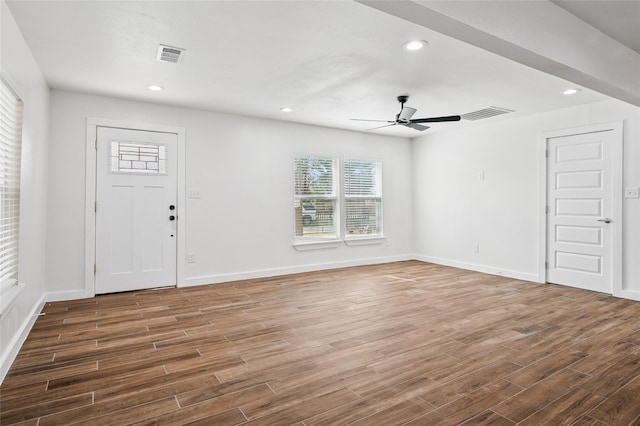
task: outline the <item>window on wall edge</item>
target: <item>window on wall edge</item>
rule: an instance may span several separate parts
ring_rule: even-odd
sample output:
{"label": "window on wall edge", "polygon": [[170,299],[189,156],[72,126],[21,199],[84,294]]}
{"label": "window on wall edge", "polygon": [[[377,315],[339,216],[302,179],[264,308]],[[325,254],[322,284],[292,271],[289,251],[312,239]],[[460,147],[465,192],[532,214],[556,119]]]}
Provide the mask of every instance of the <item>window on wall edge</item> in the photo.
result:
{"label": "window on wall edge", "polygon": [[3,76],[0,80],[0,119],[2,126],[0,133],[0,289],[0,315],[7,311],[23,286],[19,284],[18,271],[18,254],[20,207],[20,193],[22,130],[22,122],[23,102],[11,86]]}

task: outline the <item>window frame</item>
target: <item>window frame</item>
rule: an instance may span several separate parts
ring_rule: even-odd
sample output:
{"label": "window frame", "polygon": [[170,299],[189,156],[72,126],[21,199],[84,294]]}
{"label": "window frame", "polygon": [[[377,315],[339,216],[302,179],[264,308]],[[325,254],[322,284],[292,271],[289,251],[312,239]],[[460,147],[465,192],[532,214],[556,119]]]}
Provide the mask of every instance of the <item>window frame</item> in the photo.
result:
{"label": "window frame", "polygon": [[[309,154],[295,154],[293,160],[293,202],[294,211],[293,218],[294,227],[293,231],[294,239],[293,246],[300,251],[316,249],[337,247],[341,242],[341,215],[340,166],[340,161],[338,157],[332,156]],[[298,175],[298,161],[308,159],[328,160],[332,162],[332,190],[331,194],[307,194],[299,193],[296,180]],[[333,208],[332,227],[333,231],[331,235],[306,236],[298,235],[298,227],[303,225],[303,218],[298,219],[296,209],[300,208],[305,200],[331,200],[333,203]]]}
{"label": "window frame", "polygon": [[[13,135],[13,140],[7,139],[1,143],[9,145],[4,149],[14,155],[13,160],[0,162],[0,175],[4,175],[5,168],[13,168],[12,178],[7,188],[11,191],[15,191],[14,197],[10,200],[12,212],[7,215],[4,206],[4,200],[0,200],[0,220],[10,220],[12,235],[6,238],[12,244],[10,256],[15,257],[9,261],[10,265],[6,271],[0,271],[0,316],[4,316],[11,308],[18,295],[26,285],[20,281],[19,271],[20,263],[20,227],[21,206],[22,152],[25,104],[19,87],[11,77],[3,69],[0,75],[0,91],[5,92],[1,96],[9,96],[14,105],[7,110],[16,114],[6,119],[17,124],[16,128],[9,131]],[[4,247],[0,251],[0,265],[4,264]],[[3,237],[0,244],[4,246],[8,243]],[[5,188],[3,184],[3,192]]]}
{"label": "window frame", "polygon": [[[348,246],[355,246],[381,244],[387,240],[384,234],[384,217],[383,178],[382,173],[383,161],[379,159],[367,159],[352,157],[305,154],[294,154],[293,187],[294,206],[293,221],[293,247],[299,251],[313,250],[338,247],[344,243]],[[301,218],[297,220],[297,213],[295,209],[299,207],[303,200],[313,198],[303,194],[297,194],[296,181],[296,160],[305,158],[315,158],[334,161],[334,173],[334,190],[331,199],[335,200],[334,215],[334,235],[325,237],[306,237],[297,235],[297,227],[301,225]],[[373,234],[359,234],[351,235],[347,234],[346,205],[349,198],[354,199],[374,199],[379,201],[377,220],[378,233]],[[347,195],[346,180],[346,164],[350,161],[356,161],[376,164],[376,185],[377,193],[373,195],[359,195],[353,196]],[[315,197],[321,199],[328,199],[323,195]]]}
{"label": "window frame", "polygon": [[[384,233],[384,219],[383,176],[382,172],[383,162],[378,159],[359,158],[351,157],[343,159],[342,174],[342,197],[344,201],[343,218],[343,239],[347,245],[355,245],[374,244],[382,242],[385,238]],[[368,199],[377,200],[379,203],[377,219],[377,224],[378,232],[373,234],[350,234],[348,229],[347,208],[348,200],[359,200],[363,200]],[[376,169],[376,195],[364,195],[360,194],[354,195],[348,194],[348,190],[347,185],[349,181],[347,174],[347,166],[351,162],[357,162],[374,164]]]}

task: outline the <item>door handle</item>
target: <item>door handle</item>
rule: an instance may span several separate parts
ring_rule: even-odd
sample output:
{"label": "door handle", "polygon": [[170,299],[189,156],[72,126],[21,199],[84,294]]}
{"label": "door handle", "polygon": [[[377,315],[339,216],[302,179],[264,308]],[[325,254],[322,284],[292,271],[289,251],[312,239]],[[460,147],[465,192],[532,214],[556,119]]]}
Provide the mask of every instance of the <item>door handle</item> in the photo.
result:
{"label": "door handle", "polygon": [[176,218],[176,216],[172,215],[170,215],[169,218],[170,221],[174,221]]}
{"label": "door handle", "polygon": [[596,221],[607,223],[607,224],[612,222],[613,221],[609,218],[605,218],[603,219],[599,219]]}

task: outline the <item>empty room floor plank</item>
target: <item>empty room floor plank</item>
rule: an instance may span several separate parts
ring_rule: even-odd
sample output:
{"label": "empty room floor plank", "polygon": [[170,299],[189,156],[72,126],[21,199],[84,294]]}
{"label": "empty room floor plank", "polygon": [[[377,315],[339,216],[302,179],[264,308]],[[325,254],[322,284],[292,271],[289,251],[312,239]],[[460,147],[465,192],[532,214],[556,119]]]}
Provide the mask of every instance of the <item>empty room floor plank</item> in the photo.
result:
{"label": "empty room floor plank", "polygon": [[316,425],[369,424],[466,425],[563,424],[609,426],[640,424],[640,303],[588,291],[548,284],[539,284],[416,261],[407,261],[184,288],[138,291],[46,304],[0,388],[0,418],[3,425],[88,424],[267,424]]}

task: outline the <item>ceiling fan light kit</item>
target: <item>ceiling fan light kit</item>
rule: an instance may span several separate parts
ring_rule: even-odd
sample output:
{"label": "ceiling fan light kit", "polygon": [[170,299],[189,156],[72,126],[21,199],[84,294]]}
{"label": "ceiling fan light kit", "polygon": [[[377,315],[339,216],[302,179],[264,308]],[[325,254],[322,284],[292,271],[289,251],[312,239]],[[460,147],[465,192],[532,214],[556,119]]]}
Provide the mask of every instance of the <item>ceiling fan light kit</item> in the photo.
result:
{"label": "ceiling fan light kit", "polygon": [[358,119],[350,119],[357,121],[382,122],[389,123],[384,125],[368,129],[365,130],[369,131],[392,126],[400,125],[422,131],[429,129],[429,126],[425,126],[419,123],[426,123],[449,122],[460,121],[461,117],[460,115],[412,119],[413,115],[418,111],[414,108],[404,106],[410,96],[406,95],[401,95],[396,98],[401,105],[401,110],[396,116],[396,120],[380,120]]}

